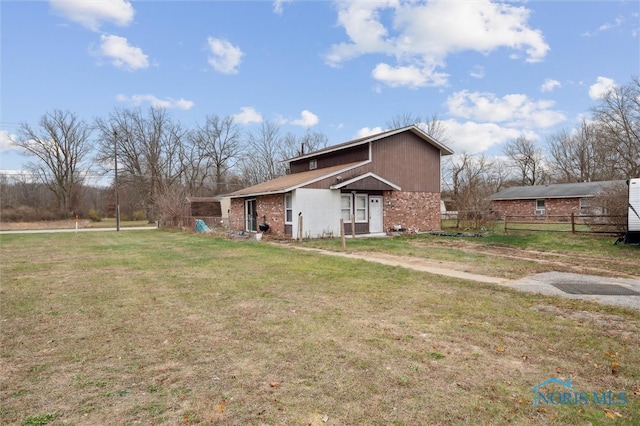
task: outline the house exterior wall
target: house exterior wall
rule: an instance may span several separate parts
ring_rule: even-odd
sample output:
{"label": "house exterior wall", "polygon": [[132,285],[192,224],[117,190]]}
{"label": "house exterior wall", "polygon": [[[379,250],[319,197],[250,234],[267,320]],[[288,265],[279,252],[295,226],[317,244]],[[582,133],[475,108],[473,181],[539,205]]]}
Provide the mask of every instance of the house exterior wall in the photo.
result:
{"label": "house exterior wall", "polygon": [[[506,215],[511,216],[529,216],[529,218],[522,218],[522,220],[530,220],[531,216],[535,216],[536,210],[536,200],[532,199],[526,200],[491,200],[491,209],[502,216]],[[545,214],[540,216],[541,221],[546,216],[559,216],[557,215],[570,216],[573,212],[577,217],[580,213],[580,198],[547,198],[545,201]]]}
{"label": "house exterior wall", "polygon": [[[382,139],[371,144],[371,155],[373,161],[340,174],[344,181],[371,172],[401,187],[401,191],[414,192],[440,192],[440,151],[410,132],[405,132]],[[305,188],[326,188],[338,182],[334,176],[310,184]]]}
{"label": "house exterior wall", "polygon": [[275,194],[256,197],[256,207],[258,222],[258,224],[265,222],[270,226],[269,234],[281,237],[285,237],[285,211],[284,194]]}
{"label": "house exterior wall", "polygon": [[383,208],[384,220],[384,228],[387,230],[393,229],[395,225],[405,229],[413,228],[417,231],[441,230],[440,196],[440,192],[415,192],[393,191],[385,191],[383,196],[384,210]]}
{"label": "house exterior wall", "polygon": [[340,236],[340,191],[336,190],[308,189],[300,188],[293,191],[292,196],[293,217],[292,232],[292,237],[296,239],[299,234],[298,214],[301,213],[303,219],[302,228],[302,234],[304,238],[309,237],[313,238],[330,236]]}
{"label": "house exterior wall", "polygon": [[265,222],[270,226],[270,234],[280,237],[285,237],[284,210],[284,194],[275,194],[271,195],[243,198],[232,198],[230,201],[230,229],[233,231],[239,231],[246,230],[245,211],[245,201],[251,199],[256,199],[256,208],[258,225]]}
{"label": "house exterior wall", "polygon": [[297,161],[292,161],[290,164],[290,173],[297,173],[310,170],[309,165],[311,159],[316,159],[317,168],[324,168],[342,164],[346,164],[354,162],[365,161],[369,159],[369,148],[368,144],[364,144],[338,151],[334,151]]}
{"label": "house exterior wall", "polygon": [[400,186],[403,192],[440,192],[440,151],[411,132],[404,132],[389,137],[372,144],[372,162],[368,170]]}
{"label": "house exterior wall", "polygon": [[229,210],[230,210],[229,222],[229,226],[231,231],[238,231],[245,230],[245,209],[244,205],[245,199],[243,198],[231,198]]}

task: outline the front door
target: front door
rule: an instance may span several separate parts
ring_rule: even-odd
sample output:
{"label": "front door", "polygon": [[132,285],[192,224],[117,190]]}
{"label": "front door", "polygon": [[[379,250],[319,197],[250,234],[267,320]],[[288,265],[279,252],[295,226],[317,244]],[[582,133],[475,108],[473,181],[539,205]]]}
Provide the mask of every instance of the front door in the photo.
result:
{"label": "front door", "polygon": [[369,233],[380,233],[384,231],[383,224],[383,204],[382,197],[378,196],[369,196]]}

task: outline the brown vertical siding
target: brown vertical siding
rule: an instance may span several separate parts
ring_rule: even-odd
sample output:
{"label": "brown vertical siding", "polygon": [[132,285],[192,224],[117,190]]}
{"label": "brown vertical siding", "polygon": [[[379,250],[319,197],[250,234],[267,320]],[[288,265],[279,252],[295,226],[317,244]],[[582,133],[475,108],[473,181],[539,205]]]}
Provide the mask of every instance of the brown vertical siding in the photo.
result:
{"label": "brown vertical siding", "polygon": [[410,132],[404,132],[379,141],[372,145],[372,162],[371,171],[376,174],[400,186],[404,192],[440,192],[440,151]]}
{"label": "brown vertical siding", "polygon": [[[369,155],[368,148],[368,144],[361,145],[339,151],[331,152],[313,157],[317,162],[317,168],[323,168],[367,160]],[[290,162],[290,173],[296,173],[303,172],[309,170],[309,163],[312,158],[307,158],[303,160]]]}

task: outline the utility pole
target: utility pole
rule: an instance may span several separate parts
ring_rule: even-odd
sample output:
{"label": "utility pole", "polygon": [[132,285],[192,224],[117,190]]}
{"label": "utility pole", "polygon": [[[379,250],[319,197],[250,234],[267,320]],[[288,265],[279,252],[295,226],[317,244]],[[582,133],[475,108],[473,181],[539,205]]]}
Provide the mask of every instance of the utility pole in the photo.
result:
{"label": "utility pole", "polygon": [[115,189],[116,211],[116,231],[120,231],[120,215],[119,200],[118,177],[118,173],[117,150],[117,134],[116,130],[113,131],[114,139],[114,164],[115,176],[114,183]]}

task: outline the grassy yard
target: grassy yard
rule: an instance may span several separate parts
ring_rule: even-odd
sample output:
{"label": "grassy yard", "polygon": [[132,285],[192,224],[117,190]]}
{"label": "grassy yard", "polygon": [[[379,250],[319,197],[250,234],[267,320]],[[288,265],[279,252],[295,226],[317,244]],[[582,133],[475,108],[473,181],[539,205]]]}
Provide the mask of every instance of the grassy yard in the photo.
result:
{"label": "grassy yard", "polygon": [[[0,235],[1,275],[0,305],[1,359],[0,423],[4,425],[65,424],[87,425],[104,424],[354,425],[488,424],[640,424],[640,312],[577,301],[518,293],[511,290],[355,260],[321,256],[263,242],[233,241],[186,233],[129,231],[125,232],[21,235]],[[587,403],[534,405],[533,387],[553,377],[571,381],[574,391],[588,396]],[[383,250],[417,250],[429,240],[397,239],[349,242]],[[566,389],[556,384],[543,388],[561,398]],[[575,248],[596,255],[594,249],[580,246]],[[500,239],[491,244],[503,246],[509,243]],[[595,404],[593,392],[602,400]]]}

